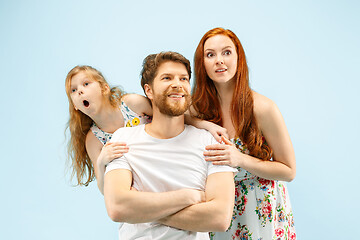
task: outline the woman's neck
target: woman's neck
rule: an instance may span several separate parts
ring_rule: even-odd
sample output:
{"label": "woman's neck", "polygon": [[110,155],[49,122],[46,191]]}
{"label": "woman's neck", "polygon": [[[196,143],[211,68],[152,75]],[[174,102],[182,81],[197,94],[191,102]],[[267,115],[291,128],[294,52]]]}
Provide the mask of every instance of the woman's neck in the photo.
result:
{"label": "woman's neck", "polygon": [[231,82],[227,82],[229,83],[220,83],[215,84],[218,93],[220,104],[220,110],[222,117],[222,126],[227,129],[230,138],[234,138],[236,134],[236,131],[233,124],[231,114],[231,105],[235,87],[235,84]]}
{"label": "woman's neck", "polygon": [[226,83],[214,83],[217,90],[221,107],[226,107],[226,108],[231,105],[233,95],[234,91],[235,84],[232,82],[234,81],[230,81]]}

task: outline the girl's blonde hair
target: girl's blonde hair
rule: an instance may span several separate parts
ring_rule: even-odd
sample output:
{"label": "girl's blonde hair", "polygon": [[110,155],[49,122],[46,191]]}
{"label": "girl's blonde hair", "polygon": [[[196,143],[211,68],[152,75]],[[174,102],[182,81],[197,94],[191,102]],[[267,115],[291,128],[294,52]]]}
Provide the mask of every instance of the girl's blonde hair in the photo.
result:
{"label": "girl's blonde hair", "polygon": [[[83,65],[74,67],[68,74],[65,81],[65,88],[69,103],[69,114],[70,116],[66,128],[70,130],[70,138],[68,144],[68,159],[71,160],[71,168],[72,170],[71,179],[76,175],[77,181],[77,185],[82,185],[87,186],[90,182],[94,180],[95,175],[92,163],[87,153],[85,145],[86,136],[92,125],[93,121],[90,117],[78,110],[75,110],[71,97],[71,81],[74,76],[81,72],[85,73],[87,77],[99,83],[103,94],[103,101],[108,101],[113,108],[119,107],[121,102],[122,91],[116,87],[110,88],[109,85],[103,76],[101,72],[90,66]],[[110,91],[106,90],[110,89]]]}

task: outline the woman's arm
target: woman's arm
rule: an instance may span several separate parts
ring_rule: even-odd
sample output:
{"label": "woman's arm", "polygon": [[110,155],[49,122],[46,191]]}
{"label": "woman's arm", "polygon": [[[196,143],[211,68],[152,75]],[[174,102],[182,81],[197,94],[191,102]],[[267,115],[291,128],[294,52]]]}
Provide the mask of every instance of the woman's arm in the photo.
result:
{"label": "woman's arm", "polygon": [[296,174],[296,168],[295,153],[283,118],[278,108],[274,102],[267,98],[255,92],[254,97],[254,111],[259,127],[263,134],[268,144],[273,151],[273,161],[266,161],[244,154],[237,150],[235,146],[229,141],[224,139],[225,145],[218,144],[207,146],[205,150],[211,150],[204,153],[207,161],[213,161],[213,164],[226,164],[235,167],[240,167],[260,177],[268,179],[277,180],[292,181]]}
{"label": "woman's arm", "polygon": [[117,142],[109,142],[104,145],[100,142],[90,130],[86,137],[86,149],[94,168],[96,180],[99,190],[103,195],[104,182],[104,178],[105,168],[106,164],[117,158],[121,157],[124,153],[128,152],[128,148],[125,143]]}
{"label": "woman's arm", "polygon": [[214,123],[196,118],[197,117],[192,117],[189,112],[185,113],[185,123],[201,129],[204,129],[210,132],[218,142],[221,142],[221,136],[229,137],[226,129]]}
{"label": "woman's arm", "polygon": [[[265,161],[265,163],[272,163],[272,165],[260,167],[259,172],[262,172],[266,175],[270,176],[266,178],[274,179],[277,175],[282,178],[278,180],[292,181],[295,177],[296,173],[296,166],[295,153],[293,147],[285,122],[277,105],[271,100],[257,93],[254,93],[254,111],[259,127],[267,142],[267,143],[273,151],[273,162]],[[244,166],[250,169],[254,167],[254,170],[257,171],[256,166],[252,166],[250,161],[249,164]],[[270,167],[274,169],[267,173],[266,167]]]}

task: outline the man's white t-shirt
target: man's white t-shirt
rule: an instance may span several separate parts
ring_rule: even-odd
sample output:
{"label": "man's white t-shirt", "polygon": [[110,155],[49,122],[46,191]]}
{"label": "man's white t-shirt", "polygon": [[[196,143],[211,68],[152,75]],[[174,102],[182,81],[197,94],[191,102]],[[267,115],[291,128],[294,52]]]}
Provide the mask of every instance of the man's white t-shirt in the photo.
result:
{"label": "man's white t-shirt", "polygon": [[[174,138],[166,139],[158,139],[153,137],[146,133],[144,124],[139,126],[130,128],[120,128],[112,136],[111,142],[126,142],[129,147],[129,152],[124,154],[123,157],[114,160],[107,165],[105,174],[114,169],[126,169],[131,171],[133,176],[133,186],[140,191],[147,192],[164,192],[178,190],[184,188],[190,188],[204,191],[207,177],[213,173],[222,172],[236,172],[237,170],[228,166],[217,166],[205,161],[203,154],[206,146],[217,143],[213,137],[208,131],[196,128],[186,124],[184,131]],[[208,233],[200,232],[193,232],[177,229],[154,222],[148,223],[132,224],[124,223],[120,226],[119,233],[120,239],[183,239],[181,240],[190,239],[192,240],[209,239]]]}

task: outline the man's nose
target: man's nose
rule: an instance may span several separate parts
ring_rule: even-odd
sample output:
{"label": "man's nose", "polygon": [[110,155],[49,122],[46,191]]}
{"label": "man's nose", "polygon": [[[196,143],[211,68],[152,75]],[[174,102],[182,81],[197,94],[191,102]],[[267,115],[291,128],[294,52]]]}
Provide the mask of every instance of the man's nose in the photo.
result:
{"label": "man's nose", "polygon": [[181,82],[180,78],[176,78],[178,77],[174,78],[173,82],[172,80],[172,86],[171,84],[172,88],[181,88]]}

